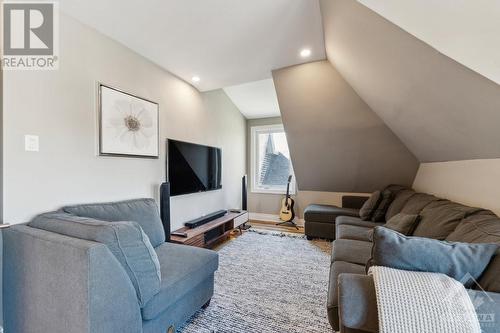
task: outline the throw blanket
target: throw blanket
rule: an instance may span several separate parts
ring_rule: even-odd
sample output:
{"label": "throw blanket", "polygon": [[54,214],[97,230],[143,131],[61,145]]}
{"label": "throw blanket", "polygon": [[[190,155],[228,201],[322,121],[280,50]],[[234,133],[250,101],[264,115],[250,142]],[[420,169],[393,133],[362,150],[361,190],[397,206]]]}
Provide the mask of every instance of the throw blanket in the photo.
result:
{"label": "throw blanket", "polygon": [[369,274],[373,276],[376,292],[380,333],[480,333],[481,331],[478,319],[473,305],[463,285],[459,282],[443,274],[433,273],[404,271],[385,267],[374,266],[370,268]]}

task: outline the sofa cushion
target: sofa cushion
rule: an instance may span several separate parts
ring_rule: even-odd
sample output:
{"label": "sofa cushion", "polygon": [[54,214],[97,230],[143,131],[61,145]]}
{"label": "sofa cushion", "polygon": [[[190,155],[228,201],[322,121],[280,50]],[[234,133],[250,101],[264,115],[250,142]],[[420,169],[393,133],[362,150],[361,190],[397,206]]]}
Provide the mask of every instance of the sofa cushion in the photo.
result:
{"label": "sofa cushion", "polygon": [[389,190],[390,191],[395,195],[396,195],[401,191],[409,189],[406,187],[408,186],[399,185],[395,184],[391,184],[386,187],[385,190]]}
{"label": "sofa cushion", "polygon": [[349,225],[367,227],[372,228],[383,225],[384,224],[379,222],[365,221],[361,220],[359,217],[339,216],[336,220],[336,224],[337,226],[342,225]]}
{"label": "sofa cushion", "polygon": [[356,240],[346,239],[336,239],[332,244],[332,253],[331,258],[332,262],[335,261],[343,261],[363,265],[365,265],[371,256],[372,243],[370,242]]}
{"label": "sofa cushion", "polygon": [[329,205],[313,204],[306,207],[304,211],[304,217],[305,221],[321,222],[326,223],[335,223],[336,216],[359,216],[358,209],[345,208]]}
{"label": "sofa cushion", "polygon": [[339,275],[345,273],[360,274],[364,274],[365,270],[364,265],[360,265],[341,261],[336,261],[331,264],[330,269],[329,282],[327,298],[327,305],[328,317],[330,322],[332,326],[335,330],[339,330],[338,302],[338,279]]}
{"label": "sofa cushion", "polygon": [[354,225],[342,224],[337,226],[336,233],[336,240],[343,239],[347,239],[365,241],[370,241],[369,233],[374,229],[371,227],[356,226]]}
{"label": "sofa cushion", "polygon": [[218,267],[218,254],[214,251],[190,246],[168,243],[164,243],[155,250],[158,256],[161,267],[161,283],[160,292],[147,303],[142,309],[142,316],[144,320],[150,320],[155,318],[162,312],[186,294],[193,288],[212,276]]}
{"label": "sofa cushion", "polygon": [[416,194],[413,190],[409,189],[405,189],[407,190],[402,190],[396,193],[395,197],[391,204],[388,208],[387,210],[385,219],[387,221],[395,215],[401,212],[404,206],[412,196]]}
{"label": "sofa cushion", "polygon": [[385,218],[387,210],[394,198],[394,193],[390,190],[387,189],[382,192],[380,201],[374,212],[373,211],[372,221],[377,222],[381,222],[385,221]]}
{"label": "sofa cushion", "polygon": [[421,216],[414,214],[407,214],[399,213],[390,219],[384,226],[385,227],[393,230],[405,235],[411,235],[417,226],[419,222]]}
{"label": "sofa cushion", "polygon": [[[395,231],[407,236],[412,234],[419,222],[421,216],[414,214],[407,214],[399,213],[391,218],[388,222],[382,226],[388,228]],[[374,230],[372,228],[367,234],[367,241],[373,242],[373,234]]]}
{"label": "sofa cushion", "polygon": [[482,210],[480,209],[466,206],[446,200],[430,202],[420,213],[421,219],[413,234],[415,236],[444,240],[448,235],[452,233],[463,218],[473,213]]}
{"label": "sofa cushion", "polygon": [[137,222],[110,222],[75,216],[61,212],[54,212],[40,215],[34,218],[29,224],[30,227],[41,229],[76,238],[102,243],[106,245],[123,267],[130,279],[136,291],[137,297],[140,305],[143,306],[160,291],[160,283],[161,279],[160,264],[157,255],[152,246],[147,236]]}
{"label": "sofa cushion", "polygon": [[432,195],[421,193],[416,193],[416,194],[410,197],[400,212],[402,213],[409,214],[420,214],[423,209],[432,202],[440,200],[442,200]]}
{"label": "sofa cushion", "polygon": [[472,286],[473,282],[470,278],[478,279],[481,275],[489,263],[491,259],[499,247],[497,244],[478,244],[445,242],[428,238],[414,237],[409,237],[384,227],[378,227],[374,229],[372,256],[370,264],[374,266],[382,266],[405,270],[427,272],[442,273],[459,281],[463,282],[466,287]]}
{"label": "sofa cushion", "polygon": [[[495,243],[500,244],[500,218],[499,218],[491,212],[485,211],[465,218],[458,226],[447,238],[448,241],[454,241],[474,243]],[[480,287],[489,292],[500,292],[500,251],[497,251],[495,256],[479,279],[478,282]]]}
{"label": "sofa cushion", "polygon": [[371,194],[371,195],[368,200],[364,203],[359,212],[359,215],[362,220],[367,221],[371,219],[375,211],[379,204],[382,199],[382,195],[381,191],[376,191]]}
{"label": "sofa cushion", "polygon": [[338,285],[339,311],[340,323],[342,327],[341,332],[379,332],[379,327],[377,305],[377,300],[373,277],[361,274],[342,273],[338,277]]}
{"label": "sofa cushion", "polygon": [[469,216],[462,220],[452,233],[447,236],[446,240],[452,242],[482,243],[500,243],[500,218],[495,215],[491,212],[483,211],[476,214]]}
{"label": "sofa cushion", "polygon": [[115,222],[122,221],[132,221],[137,222],[148,236],[154,248],[165,242],[165,234],[159,214],[158,208],[154,199],[136,199],[134,200],[122,201],[118,202],[106,203],[87,204],[63,207],[64,211],[78,216],[87,217],[107,221],[111,221]]}

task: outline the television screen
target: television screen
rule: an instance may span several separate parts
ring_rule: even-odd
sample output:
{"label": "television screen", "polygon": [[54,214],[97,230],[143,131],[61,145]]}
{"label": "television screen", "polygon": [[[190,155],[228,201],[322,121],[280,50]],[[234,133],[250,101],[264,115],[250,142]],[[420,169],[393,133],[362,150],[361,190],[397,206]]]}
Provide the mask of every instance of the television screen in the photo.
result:
{"label": "television screen", "polygon": [[167,172],[171,196],[200,192],[222,189],[221,178],[221,167],[222,161],[220,148],[213,147],[173,140],[169,139],[168,144]]}

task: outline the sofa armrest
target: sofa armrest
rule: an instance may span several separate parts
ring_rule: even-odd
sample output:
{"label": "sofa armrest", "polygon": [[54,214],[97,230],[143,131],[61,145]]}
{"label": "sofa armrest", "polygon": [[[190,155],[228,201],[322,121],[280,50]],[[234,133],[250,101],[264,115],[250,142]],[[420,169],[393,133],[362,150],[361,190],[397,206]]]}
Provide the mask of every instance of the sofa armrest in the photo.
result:
{"label": "sofa armrest", "polygon": [[16,225],[4,231],[4,323],[6,332],[26,333],[30,332],[75,333],[113,332],[136,333],[142,332],[142,321],[137,296],[130,280],[121,266],[105,245],[98,243],[70,237],[22,225]]}
{"label": "sofa armrest", "polygon": [[346,195],[342,196],[342,207],[345,208],[357,209],[359,210],[368,199],[370,197],[366,196],[361,196]]}
{"label": "sofa armrest", "polygon": [[378,332],[378,315],[376,298],[374,284],[372,277],[358,274],[340,274],[338,278],[339,306],[340,332],[369,332],[374,333]]}

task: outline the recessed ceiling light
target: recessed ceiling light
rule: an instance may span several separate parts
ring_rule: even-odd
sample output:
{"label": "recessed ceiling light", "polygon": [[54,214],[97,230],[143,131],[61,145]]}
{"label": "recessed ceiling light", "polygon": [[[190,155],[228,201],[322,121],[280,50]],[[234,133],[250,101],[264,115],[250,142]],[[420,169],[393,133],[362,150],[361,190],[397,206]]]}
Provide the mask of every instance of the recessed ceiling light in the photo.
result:
{"label": "recessed ceiling light", "polygon": [[306,58],[310,56],[311,54],[311,50],[309,49],[302,49],[300,52],[300,56],[304,58]]}
{"label": "recessed ceiling light", "polygon": [[199,82],[200,81],[200,77],[196,76],[193,76],[192,79],[193,82]]}

